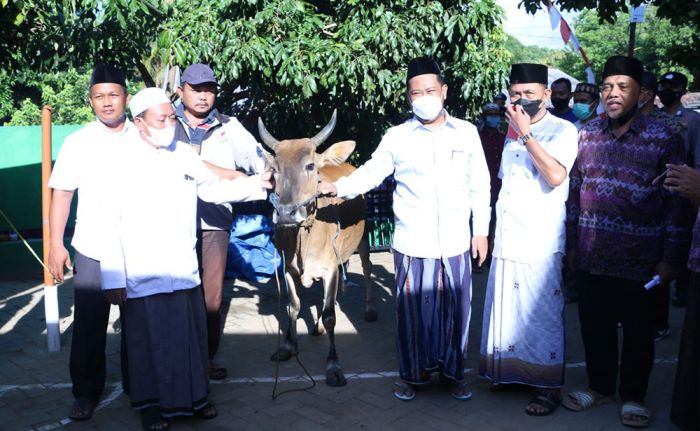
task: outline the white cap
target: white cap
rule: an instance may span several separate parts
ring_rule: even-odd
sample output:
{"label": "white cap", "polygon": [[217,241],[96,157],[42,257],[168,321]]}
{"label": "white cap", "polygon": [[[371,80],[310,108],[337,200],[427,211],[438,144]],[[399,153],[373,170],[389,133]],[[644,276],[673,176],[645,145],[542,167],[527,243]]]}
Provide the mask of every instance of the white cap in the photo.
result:
{"label": "white cap", "polygon": [[129,108],[133,118],[135,117],[151,107],[166,103],[171,103],[165,92],[161,89],[156,87],[152,87],[141,90],[132,97],[129,103]]}

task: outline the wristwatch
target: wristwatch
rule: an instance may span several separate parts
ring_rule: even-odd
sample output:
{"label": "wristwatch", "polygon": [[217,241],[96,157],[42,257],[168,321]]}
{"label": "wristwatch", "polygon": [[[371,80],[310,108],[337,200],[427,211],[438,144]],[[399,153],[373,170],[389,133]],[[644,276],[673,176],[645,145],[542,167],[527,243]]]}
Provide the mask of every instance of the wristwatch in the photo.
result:
{"label": "wristwatch", "polygon": [[522,145],[526,145],[526,144],[529,140],[533,138],[533,137],[532,133],[528,133],[524,135],[519,137],[518,140]]}

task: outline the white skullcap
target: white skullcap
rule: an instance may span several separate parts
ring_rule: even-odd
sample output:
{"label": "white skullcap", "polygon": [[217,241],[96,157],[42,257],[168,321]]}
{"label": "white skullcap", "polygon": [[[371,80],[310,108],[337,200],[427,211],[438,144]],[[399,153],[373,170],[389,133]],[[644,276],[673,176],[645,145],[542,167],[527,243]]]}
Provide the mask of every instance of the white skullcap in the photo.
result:
{"label": "white skullcap", "polygon": [[160,104],[171,103],[165,92],[161,89],[156,87],[151,87],[141,90],[132,97],[129,103],[129,108],[133,118],[152,107]]}

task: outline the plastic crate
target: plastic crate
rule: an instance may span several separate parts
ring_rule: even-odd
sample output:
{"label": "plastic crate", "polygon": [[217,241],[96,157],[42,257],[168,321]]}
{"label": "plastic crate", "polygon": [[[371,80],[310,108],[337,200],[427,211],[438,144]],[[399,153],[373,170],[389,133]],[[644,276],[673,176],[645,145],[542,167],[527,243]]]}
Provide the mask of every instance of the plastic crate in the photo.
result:
{"label": "plastic crate", "polygon": [[396,184],[393,175],[385,179],[379,186],[371,190],[364,195],[367,203],[367,220],[370,249],[374,251],[382,250],[386,250],[390,248],[393,240],[394,224],[394,214],[392,209],[393,201],[393,194]]}

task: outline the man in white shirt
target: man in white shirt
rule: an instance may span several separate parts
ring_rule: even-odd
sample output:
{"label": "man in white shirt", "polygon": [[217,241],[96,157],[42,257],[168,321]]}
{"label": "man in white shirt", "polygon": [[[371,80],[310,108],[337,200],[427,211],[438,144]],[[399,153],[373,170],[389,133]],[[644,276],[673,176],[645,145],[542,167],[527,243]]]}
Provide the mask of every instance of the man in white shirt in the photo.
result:
{"label": "man in white shirt", "polygon": [[[218,91],[218,83],[212,69],[204,64],[193,64],[184,71],[178,93],[182,103],[176,108],[176,139],[192,146],[206,163],[218,167],[242,171],[241,175],[260,173],[265,168],[262,148],[255,139],[240,123],[237,119],[221,114],[215,107],[216,95]],[[211,203],[198,199],[198,253],[200,262],[202,285],[207,313],[207,325],[209,357],[210,362],[209,371],[210,378],[217,380],[226,378],[227,374],[226,368],[218,366],[215,361],[223,328],[221,321],[221,309],[223,282],[227,259],[227,254],[233,217],[231,204],[219,204]]]}
{"label": "man in white shirt", "polygon": [[516,383],[532,386],[539,389],[525,409],[527,414],[540,416],[552,413],[560,403],[564,374],[564,324],[563,320],[564,298],[561,287],[563,255],[565,248],[565,221],[569,182],[568,176],[577,155],[577,130],[571,122],[555,117],[545,107],[551,91],[547,88],[548,68],[542,64],[514,64],[511,71],[509,92],[512,103],[505,112],[511,127],[505,143],[499,176],[503,179],[496,207],[497,221],[492,262],[487,286],[481,346],[480,373],[491,379],[494,385]]}
{"label": "man in white shirt", "polygon": [[[78,189],[77,219],[71,244],[75,248],[74,267],[74,304],[71,347],[69,366],[75,400],[69,415],[73,420],[86,420],[91,417],[104,388],[105,380],[105,355],[106,335],[110,306],[101,291],[99,259],[100,235],[103,228],[100,217],[104,196],[103,183],[107,179],[102,169],[107,162],[105,156],[111,146],[120,145],[134,133],[134,126],[125,116],[127,94],[125,79],[120,70],[112,66],[103,64],[95,67],[92,73],[89,91],[89,102],[96,116],[96,120],[68,136],[59,152],[49,183],[53,190],[49,221],[51,237],[48,262],[49,270],[58,282],[64,282],[64,266],[70,269],[72,265],[68,252],[64,245],[64,235],[73,196]],[[122,331],[122,376],[124,389],[128,392],[128,375],[126,368],[124,336]]]}
{"label": "man in white shirt", "polygon": [[[472,258],[478,258],[480,266],[486,257],[490,212],[490,177],[477,129],[471,123],[451,117],[443,107],[448,88],[434,59],[422,57],[413,60],[408,64],[407,96],[415,115],[403,124],[389,129],[369,161],[352,174],[333,183],[320,183],[319,192],[351,198],[367,191],[381,183],[384,178],[393,174],[396,181],[393,203],[395,230],[393,243],[398,311],[397,346],[401,381],[394,383],[393,395],[399,399],[407,401],[415,397],[415,385],[428,384],[431,372],[438,371],[442,379],[450,381],[450,392],[457,399],[466,400],[472,396],[464,382],[463,367],[470,315],[471,290],[470,245]],[[469,216],[473,217],[474,237],[469,226]]]}
{"label": "man in white shirt", "polygon": [[166,418],[177,416],[195,416],[210,420],[217,415],[216,409],[207,399],[209,382],[205,311],[196,253],[197,197],[209,202],[221,202],[262,199],[267,196],[265,189],[271,187],[268,174],[224,180],[209,170],[190,146],[175,139],[175,117],[173,108],[164,92],[157,88],[145,88],[131,99],[130,108],[140,135],[113,154],[111,168],[121,172],[128,165],[128,171],[109,185],[110,204],[104,211],[105,231],[101,265],[102,287],[111,303],[124,303],[131,387],[130,395],[132,407],[139,410],[145,429],[163,429],[168,427]]}

